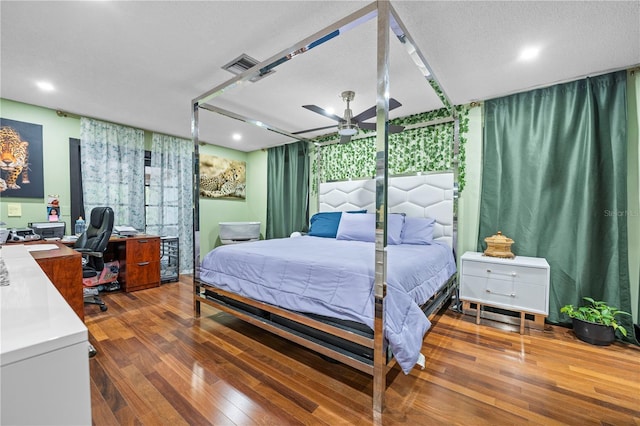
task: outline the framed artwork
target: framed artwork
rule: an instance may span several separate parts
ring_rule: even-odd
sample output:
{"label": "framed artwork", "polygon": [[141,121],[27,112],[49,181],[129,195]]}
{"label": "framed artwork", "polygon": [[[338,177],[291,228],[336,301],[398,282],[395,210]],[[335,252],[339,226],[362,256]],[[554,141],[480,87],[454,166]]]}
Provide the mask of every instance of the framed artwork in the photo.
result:
{"label": "framed artwork", "polygon": [[44,198],[43,153],[43,134],[41,125],[0,118],[0,142],[1,146],[0,155],[0,197],[35,198]]}
{"label": "framed artwork", "polygon": [[232,160],[204,154],[199,154],[200,186],[200,198],[227,198],[246,199],[246,163],[241,161]]}
{"label": "framed artwork", "polygon": [[59,195],[49,195],[47,201],[47,215],[48,221],[56,222],[60,220],[61,213],[60,208]]}

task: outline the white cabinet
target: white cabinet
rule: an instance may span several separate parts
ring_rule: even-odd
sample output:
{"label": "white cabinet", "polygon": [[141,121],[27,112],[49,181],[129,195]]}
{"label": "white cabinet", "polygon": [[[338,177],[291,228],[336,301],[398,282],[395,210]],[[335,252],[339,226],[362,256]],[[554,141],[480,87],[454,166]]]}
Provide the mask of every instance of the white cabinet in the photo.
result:
{"label": "white cabinet", "polygon": [[11,246],[2,246],[0,256],[6,265],[9,276],[9,285],[0,287],[0,425],[91,425],[91,406],[88,349],[88,332],[86,327],[50,281],[23,245]]}
{"label": "white cabinet", "polygon": [[482,306],[486,305],[513,311],[520,312],[520,332],[524,333],[525,313],[534,314],[537,326],[543,326],[545,317],[548,316],[550,271],[548,263],[545,259],[521,256],[517,256],[513,259],[505,259],[485,256],[481,253],[467,252],[461,257],[460,278],[460,298],[468,309],[470,303],[477,303],[476,322],[479,323]]}

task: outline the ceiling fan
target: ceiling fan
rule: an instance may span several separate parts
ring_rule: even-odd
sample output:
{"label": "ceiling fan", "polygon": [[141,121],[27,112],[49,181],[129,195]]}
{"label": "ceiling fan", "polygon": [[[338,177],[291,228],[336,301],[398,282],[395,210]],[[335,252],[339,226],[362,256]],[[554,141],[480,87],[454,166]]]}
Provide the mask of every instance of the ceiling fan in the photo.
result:
{"label": "ceiling fan", "polygon": [[[343,118],[328,112],[322,108],[315,105],[303,105],[303,107],[309,110],[325,116],[338,122],[338,134],[341,136],[340,143],[348,143],[354,135],[358,133],[359,128],[371,130],[376,130],[376,123],[365,123],[364,121],[376,116],[376,105],[354,116],[350,108],[350,102],[355,98],[355,92],[351,91],[345,91],[340,94],[342,98],[346,103],[346,107]],[[389,111],[401,106],[402,104],[393,98],[389,98]],[[388,129],[390,133],[400,133],[404,128],[403,126],[389,125]],[[335,127],[335,125],[306,130],[293,133],[298,134],[327,129]]]}

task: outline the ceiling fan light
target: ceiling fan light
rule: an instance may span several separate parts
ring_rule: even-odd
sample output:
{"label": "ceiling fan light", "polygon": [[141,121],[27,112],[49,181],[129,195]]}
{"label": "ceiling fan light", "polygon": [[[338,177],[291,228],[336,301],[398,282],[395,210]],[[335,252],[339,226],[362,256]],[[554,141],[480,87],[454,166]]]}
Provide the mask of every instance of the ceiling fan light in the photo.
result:
{"label": "ceiling fan light", "polygon": [[357,125],[353,124],[349,123],[351,124],[343,124],[339,125],[338,130],[338,134],[342,136],[353,136],[357,134],[358,133],[358,129]]}

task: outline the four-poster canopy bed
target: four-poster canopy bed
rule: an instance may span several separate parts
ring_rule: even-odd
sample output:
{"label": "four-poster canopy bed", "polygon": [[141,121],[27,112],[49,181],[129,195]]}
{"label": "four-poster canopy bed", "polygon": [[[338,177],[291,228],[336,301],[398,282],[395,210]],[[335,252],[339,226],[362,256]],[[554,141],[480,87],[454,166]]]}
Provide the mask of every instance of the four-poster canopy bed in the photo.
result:
{"label": "four-poster canopy bed", "polygon": [[[455,172],[392,178],[388,175],[389,39],[391,31],[398,38],[452,115],[455,124],[453,152],[457,154],[458,122],[455,111],[397,14],[388,1],[378,1],[367,6],[286,49],[240,75],[194,99],[192,103],[192,130],[194,145],[194,312],[199,317],[202,303],[232,314],[250,323],[358,369],[373,376],[373,409],[382,413],[387,374],[394,356],[405,373],[424,358],[419,352],[424,334],[430,325],[427,317],[449,300],[457,288],[453,255],[455,225],[453,212]],[[361,222],[369,217],[376,230],[365,238],[323,238],[312,236],[262,241],[218,248],[206,255],[200,268],[198,184],[199,109],[204,109],[257,125],[297,140],[310,141],[255,119],[216,107],[207,102],[241,82],[265,73],[314,47],[339,35],[342,30],[356,26],[377,17],[376,175],[372,180],[327,183],[319,185],[320,212],[366,210],[369,214],[342,214],[341,228],[347,219]],[[429,244],[388,244],[392,239],[404,236],[396,224],[401,217],[403,231],[415,216],[435,218],[433,233],[434,241]],[[403,290],[408,278],[397,274],[410,268],[412,274],[419,276],[425,269],[430,272]],[[273,270],[265,264],[275,261],[271,255],[280,250],[287,254]],[[296,256],[307,249],[311,246],[317,257],[310,259]],[[339,283],[348,283],[359,297],[347,292]],[[360,304],[354,308],[341,302],[354,298]],[[400,261],[408,258],[418,259],[418,267]],[[407,337],[409,349],[403,347],[406,331],[414,334]],[[336,243],[345,248],[335,257]],[[286,293],[276,293],[276,289],[288,285]],[[310,283],[316,277],[324,279],[324,283]],[[355,264],[355,270],[347,270],[344,265]],[[296,269],[303,274],[302,278],[293,275]],[[400,317],[390,315],[394,311],[401,311]],[[424,267],[432,258],[434,263]],[[362,284],[352,284],[361,279]]]}

